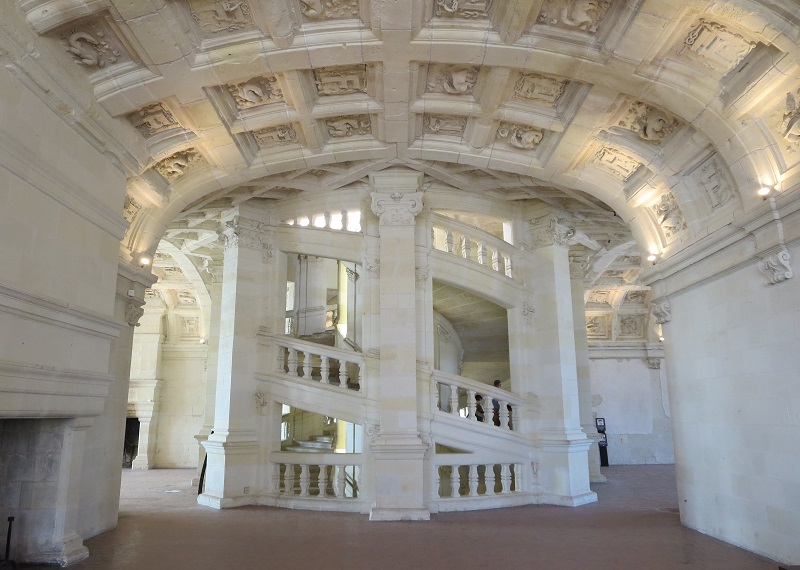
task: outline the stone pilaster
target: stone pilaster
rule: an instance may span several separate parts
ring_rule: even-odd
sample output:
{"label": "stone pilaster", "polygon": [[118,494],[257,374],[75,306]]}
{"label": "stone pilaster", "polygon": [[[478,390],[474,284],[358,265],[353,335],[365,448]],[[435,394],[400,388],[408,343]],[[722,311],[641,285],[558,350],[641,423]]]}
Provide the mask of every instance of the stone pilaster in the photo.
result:
{"label": "stone pilaster", "polygon": [[199,503],[217,508],[233,507],[252,503],[261,463],[259,458],[260,438],[257,432],[259,424],[254,400],[257,389],[255,374],[264,360],[257,338],[258,329],[267,322],[270,306],[270,297],[275,295],[274,287],[275,260],[269,224],[259,220],[266,219],[266,213],[256,205],[243,204],[226,223],[223,279],[221,295],[221,310],[214,422],[214,431],[203,444],[208,457],[204,493],[197,498]]}
{"label": "stone pilaster", "polygon": [[424,482],[424,458],[427,447],[420,438],[417,421],[417,325],[415,259],[415,217],[422,210],[421,172],[390,171],[369,175],[375,190],[372,194],[372,211],[380,218],[379,231],[380,267],[379,294],[380,360],[378,373],[380,425],[370,429],[370,447],[375,487],[375,498],[370,515],[370,520],[427,520],[431,516],[425,503]]}

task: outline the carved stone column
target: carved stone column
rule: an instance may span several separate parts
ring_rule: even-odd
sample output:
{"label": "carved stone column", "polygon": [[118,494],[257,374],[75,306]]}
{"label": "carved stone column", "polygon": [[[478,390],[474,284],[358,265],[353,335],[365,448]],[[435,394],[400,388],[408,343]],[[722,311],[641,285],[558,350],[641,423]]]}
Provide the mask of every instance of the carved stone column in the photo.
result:
{"label": "carved stone column", "polygon": [[601,474],[598,443],[603,437],[597,432],[592,411],[592,398],[589,354],[588,349],[588,340],[586,330],[585,305],[584,267],[582,259],[570,259],[570,275],[576,358],[576,367],[578,378],[580,422],[582,428],[591,442],[591,446],[588,452],[588,461],[590,482],[606,482],[605,476]]}
{"label": "carved stone column", "polygon": [[380,326],[379,399],[380,425],[372,430],[370,449],[375,488],[375,498],[370,515],[370,520],[428,520],[430,516],[425,502],[424,485],[424,457],[427,449],[418,432],[417,391],[417,343],[415,257],[415,217],[422,210],[421,173],[391,170],[369,176],[375,190],[372,194],[372,210],[379,218],[380,279],[379,284]]}
{"label": "carved stone column", "polygon": [[208,457],[204,493],[197,498],[199,503],[217,508],[233,507],[252,503],[251,488],[255,488],[260,472],[260,441],[258,430],[260,424],[254,400],[257,391],[255,373],[265,365],[265,356],[257,340],[257,332],[268,320],[271,298],[275,296],[273,249],[269,225],[259,220],[266,219],[266,213],[257,205],[242,204],[226,225],[219,342],[217,386],[215,402],[214,431],[203,444]]}
{"label": "carved stone column", "polygon": [[528,259],[525,281],[531,285],[532,297],[528,313],[533,313],[530,329],[526,334],[527,347],[516,346],[516,360],[524,363],[518,389],[538,403],[534,416],[534,426],[540,461],[538,476],[542,492],[542,500],[546,503],[574,506],[596,501],[596,495],[590,490],[587,452],[591,443],[581,427],[573,304],[568,253],[568,241],[573,232],[556,212],[536,213],[529,225],[532,250]]}

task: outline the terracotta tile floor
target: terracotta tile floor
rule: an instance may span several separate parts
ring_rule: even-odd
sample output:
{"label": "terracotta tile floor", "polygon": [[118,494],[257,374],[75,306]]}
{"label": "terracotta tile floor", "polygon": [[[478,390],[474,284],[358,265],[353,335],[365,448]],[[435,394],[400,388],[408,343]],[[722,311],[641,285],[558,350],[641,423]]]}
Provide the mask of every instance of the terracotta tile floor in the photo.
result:
{"label": "terracotta tile floor", "polygon": [[364,515],[307,512],[261,507],[218,511],[196,505],[194,489],[189,486],[192,470],[126,471],[123,475],[119,528],[85,541],[91,553],[89,559],[73,566],[74,570],[282,569],[336,570],[341,569],[557,569],[661,569],[686,568],[732,570],[778,569],[776,563],[679,525],[674,466],[617,466],[603,469],[609,483],[593,485],[600,502],[577,508],[538,506],[434,515],[429,523],[370,523]]}

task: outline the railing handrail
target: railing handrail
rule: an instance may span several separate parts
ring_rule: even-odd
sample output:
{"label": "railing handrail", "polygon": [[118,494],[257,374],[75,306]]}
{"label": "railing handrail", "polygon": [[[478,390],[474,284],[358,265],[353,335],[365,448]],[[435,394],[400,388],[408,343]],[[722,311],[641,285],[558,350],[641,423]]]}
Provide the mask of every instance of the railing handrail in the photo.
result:
{"label": "railing handrail", "polygon": [[484,398],[484,402],[490,402],[491,398],[504,401],[513,406],[522,406],[526,401],[526,399],[511,392],[468,378],[457,375],[436,370],[432,373],[435,382],[441,381],[447,384],[453,384],[468,390],[473,390]]}
{"label": "railing handrail", "polygon": [[454,229],[461,233],[474,238],[479,237],[489,246],[507,253],[514,253],[518,250],[514,245],[484,230],[463,222],[458,221],[443,215],[431,212],[430,216],[431,226],[443,226],[447,228]]}
{"label": "railing handrail", "polygon": [[364,361],[363,353],[331,347],[321,344],[299,339],[284,335],[278,335],[267,333],[262,327],[258,334],[262,338],[271,340],[280,345],[297,350],[353,363],[363,365]]}
{"label": "railing handrail", "polygon": [[476,464],[480,465],[491,464],[521,464],[531,460],[529,458],[516,455],[511,455],[499,461],[496,456],[485,455],[480,453],[446,453],[444,454],[436,454],[433,460],[434,466],[438,467],[442,466],[467,465]]}
{"label": "railing handrail", "polygon": [[269,455],[269,463],[276,463],[302,465],[326,465],[349,466],[355,465],[359,466],[363,464],[363,455],[360,453],[309,453],[287,452],[271,452]]}

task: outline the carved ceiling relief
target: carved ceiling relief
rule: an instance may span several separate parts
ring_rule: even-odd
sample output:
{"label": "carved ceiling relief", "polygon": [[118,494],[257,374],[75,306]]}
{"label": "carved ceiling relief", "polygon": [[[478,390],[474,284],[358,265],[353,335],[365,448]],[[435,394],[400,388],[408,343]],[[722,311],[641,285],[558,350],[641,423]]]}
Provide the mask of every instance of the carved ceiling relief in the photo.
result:
{"label": "carved ceiling relief", "polygon": [[677,53],[719,72],[727,72],[740,63],[757,44],[744,38],[739,34],[729,31],[727,27],[721,24],[704,19],[700,19],[699,23],[689,32]]}
{"label": "carved ceiling relief", "polygon": [[591,340],[608,340],[611,338],[609,325],[610,319],[610,315],[597,315],[593,316],[587,316],[586,325],[587,338]]}
{"label": "carved ceiling relief", "polygon": [[587,303],[605,304],[609,304],[609,297],[612,291],[604,290],[593,290],[588,293]]}
{"label": "carved ceiling relief", "polygon": [[652,206],[652,210],[656,218],[657,222],[662,229],[666,237],[671,237],[683,230],[687,227],[684,217],[679,207],[675,196],[670,192],[661,196],[659,202]]}
{"label": "carved ceiling relief", "polygon": [[197,299],[195,295],[192,291],[185,290],[178,292],[178,300],[179,304],[184,305],[190,305],[195,306],[198,304]]}
{"label": "carved ceiling relief", "polygon": [[131,59],[109,25],[102,18],[96,17],[76,23],[72,23],[66,28],[62,27],[55,35],[63,47],[72,57],[74,62],[92,72],[119,62]]}
{"label": "carved ceiling relief", "polygon": [[297,142],[297,134],[291,125],[282,125],[274,127],[269,127],[251,132],[260,148],[264,148],[280,146]]}
{"label": "carved ceiling relief", "polygon": [[192,17],[204,33],[213,35],[223,32],[232,32],[243,29],[254,27],[250,14],[251,10],[248,4],[241,0],[188,0]]}
{"label": "carved ceiling relief", "polygon": [[578,29],[590,33],[596,33],[611,4],[611,0],[546,0],[538,17],[538,22],[549,25],[569,29]]}
{"label": "carved ceiling relief", "polygon": [[786,149],[790,152],[797,152],[800,148],[800,87],[794,92],[787,93],[783,112],[782,121],[780,127],[780,133],[787,143]]}
{"label": "carved ceiling relief", "polygon": [[129,223],[133,221],[140,210],[142,206],[129,196],[125,197],[123,216]]}
{"label": "carved ceiling relief", "polygon": [[680,124],[678,120],[663,111],[639,101],[633,101],[619,121],[618,125],[637,134],[642,139],[658,144],[674,132]]}
{"label": "carved ceiling relief", "polygon": [[704,188],[707,193],[713,210],[727,204],[734,196],[734,192],[729,182],[717,160],[712,157],[697,170],[695,177],[700,186]]}
{"label": "carved ceiling relief", "polygon": [[447,115],[425,115],[423,125],[425,133],[447,135],[460,137],[463,135],[467,121],[466,117]]}
{"label": "carved ceiling relief", "polygon": [[644,335],[644,315],[622,315],[619,320],[619,338],[642,338]]}
{"label": "carved ceiling relief", "polygon": [[169,157],[155,164],[155,169],[165,178],[171,182],[181,177],[203,160],[199,152],[194,148],[190,148],[185,150],[175,153]]}
{"label": "carved ceiling relief", "polygon": [[326,96],[341,95],[367,92],[367,72],[366,65],[356,65],[343,67],[321,68],[314,71],[316,87],[320,96]]}
{"label": "carved ceiling relief", "polygon": [[521,74],[514,86],[513,99],[521,99],[545,106],[550,107],[555,107],[565,88],[567,81],[548,76],[536,74]]}
{"label": "carved ceiling relief", "polygon": [[638,304],[642,305],[645,303],[647,296],[647,292],[642,290],[635,290],[633,291],[627,291],[625,298],[624,303],[629,304]]}
{"label": "carved ceiling relief", "polygon": [[454,18],[475,19],[488,17],[488,13],[493,0],[434,0],[433,16],[443,18]]}
{"label": "carved ceiling relief", "polygon": [[284,100],[282,91],[278,86],[277,77],[273,76],[262,76],[252,78],[244,82],[235,84],[227,84],[226,87],[233,97],[238,108],[243,110],[275,102],[280,102]]}
{"label": "carved ceiling relief", "polygon": [[591,161],[608,170],[623,181],[627,180],[641,165],[636,159],[614,148],[605,147],[593,155]]}
{"label": "carved ceiling relief", "polygon": [[180,128],[181,126],[169,110],[163,103],[159,102],[148,106],[128,115],[131,124],[146,138],[150,138],[157,134],[173,128]]}
{"label": "carved ceiling relief", "polygon": [[478,70],[477,66],[454,66],[446,64],[430,64],[427,74],[426,93],[441,93],[457,95],[471,95],[477,80]]}
{"label": "carved ceiling relief", "polygon": [[357,18],[359,14],[358,4],[358,0],[299,0],[300,10],[304,17],[310,21],[314,21]]}
{"label": "carved ceiling relief", "polygon": [[353,116],[345,116],[328,119],[325,122],[328,133],[331,137],[336,138],[348,137],[356,135],[367,135],[371,134],[371,122],[368,115],[355,115]]}
{"label": "carved ceiling relief", "polygon": [[521,125],[505,122],[501,122],[496,134],[496,139],[514,147],[526,150],[534,149],[541,141],[543,137],[543,132],[540,128]]}

